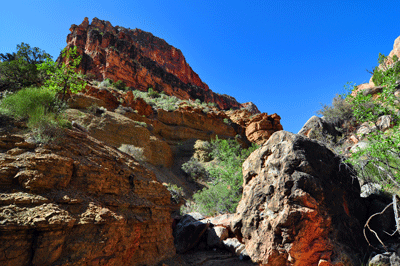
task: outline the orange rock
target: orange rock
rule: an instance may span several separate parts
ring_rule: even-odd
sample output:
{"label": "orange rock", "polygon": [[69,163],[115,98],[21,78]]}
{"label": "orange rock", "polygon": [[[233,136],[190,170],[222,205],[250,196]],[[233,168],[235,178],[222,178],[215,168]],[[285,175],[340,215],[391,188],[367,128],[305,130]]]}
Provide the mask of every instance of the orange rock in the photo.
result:
{"label": "orange rock", "polygon": [[[154,36],[150,33],[137,29],[132,30],[119,27],[113,27],[109,22],[94,18],[90,25],[86,17],[80,26],[72,25],[70,29],[71,33],[67,37],[67,47],[78,46],[78,52],[82,55],[82,62],[80,68],[84,74],[92,74],[99,80],[109,78],[115,81],[122,80],[126,85],[143,91],[151,87],[158,91],[163,91],[169,95],[173,95],[181,99],[199,99],[204,102],[214,102],[221,109],[240,108],[241,104],[232,97],[212,92],[209,88],[189,66],[180,50],[170,45],[163,40]],[[254,110],[258,110],[255,106],[251,106]]]}
{"label": "orange rock", "polygon": [[1,156],[0,169],[13,169],[13,171],[1,171],[1,178],[15,181],[3,186],[0,195],[0,218],[1,222],[0,250],[2,265],[157,265],[161,260],[173,257],[175,253],[172,234],[170,210],[170,194],[164,186],[155,180],[155,175],[124,153],[77,131],[64,130],[56,145],[52,143],[37,146],[20,154]]}

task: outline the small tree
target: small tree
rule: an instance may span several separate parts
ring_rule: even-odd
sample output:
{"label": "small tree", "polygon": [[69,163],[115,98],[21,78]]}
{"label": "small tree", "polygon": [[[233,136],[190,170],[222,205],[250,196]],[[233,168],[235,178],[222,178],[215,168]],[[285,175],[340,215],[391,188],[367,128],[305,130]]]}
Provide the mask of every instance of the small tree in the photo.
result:
{"label": "small tree", "polygon": [[44,82],[42,72],[37,68],[37,64],[41,64],[46,60],[50,60],[51,56],[44,51],[37,47],[31,48],[29,44],[22,43],[17,46],[17,52],[7,53],[0,53],[0,90],[15,90],[34,85],[39,85]]}
{"label": "small tree", "polygon": [[61,53],[62,57],[67,62],[58,64],[52,60],[48,59],[37,67],[40,69],[46,71],[48,78],[45,82],[45,86],[57,92],[62,94],[62,99],[63,101],[67,92],[73,93],[77,93],[85,88],[86,84],[84,80],[84,76],[79,71],[77,74],[76,70],[79,65],[81,61],[81,56],[78,56],[77,51],[77,47],[75,46],[69,49],[65,48]]}

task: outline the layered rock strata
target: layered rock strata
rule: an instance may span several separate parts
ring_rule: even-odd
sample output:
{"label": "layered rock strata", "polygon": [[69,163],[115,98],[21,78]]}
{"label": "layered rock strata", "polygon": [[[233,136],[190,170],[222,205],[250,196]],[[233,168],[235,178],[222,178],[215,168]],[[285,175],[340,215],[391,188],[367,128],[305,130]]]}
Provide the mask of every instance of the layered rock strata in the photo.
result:
{"label": "layered rock strata", "polygon": [[366,210],[360,199],[360,186],[350,167],[342,163],[341,159],[324,146],[317,142],[296,134],[281,131],[273,134],[269,140],[260,148],[251,154],[243,165],[244,184],[243,189],[243,196],[237,208],[237,213],[231,224],[232,229],[245,244],[248,253],[252,260],[262,265],[359,265],[357,254],[361,253],[366,242],[362,235],[362,226]]}
{"label": "layered rock strata", "polygon": [[24,265],[154,265],[163,259],[174,256],[175,251],[170,223],[170,195],[164,186],[157,182],[153,173],[145,169],[131,157],[92,138],[85,133],[71,130],[59,132],[58,144],[37,145],[26,141],[21,135],[5,135],[0,137],[0,243],[0,264],[13,266]]}
{"label": "layered rock strata", "polygon": [[70,29],[71,33],[67,37],[67,47],[77,46],[79,53],[83,56],[80,68],[84,74],[91,74],[99,80],[109,78],[115,81],[121,80],[128,86],[144,91],[151,87],[157,91],[163,91],[167,94],[176,96],[181,99],[199,99],[203,102],[212,102],[222,109],[238,108],[242,106],[233,97],[212,92],[209,88],[189,66],[180,50],[170,45],[162,39],[154,36],[150,33],[137,29],[132,30],[117,26],[113,27],[110,22],[94,18],[90,23],[86,17],[80,25],[72,25]]}

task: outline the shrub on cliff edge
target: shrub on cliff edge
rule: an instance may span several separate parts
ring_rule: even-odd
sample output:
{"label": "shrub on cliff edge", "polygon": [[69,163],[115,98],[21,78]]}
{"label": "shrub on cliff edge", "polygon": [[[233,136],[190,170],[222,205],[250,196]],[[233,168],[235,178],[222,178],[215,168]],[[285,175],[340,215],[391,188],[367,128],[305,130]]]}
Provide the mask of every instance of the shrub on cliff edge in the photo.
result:
{"label": "shrub on cliff edge", "polygon": [[32,131],[39,142],[47,140],[54,135],[57,128],[69,126],[69,122],[63,117],[63,112],[66,108],[66,104],[58,99],[56,92],[44,87],[37,88],[33,87],[30,87],[19,90],[17,93],[9,94],[0,102],[0,112],[6,115],[19,119],[26,120],[28,128]]}

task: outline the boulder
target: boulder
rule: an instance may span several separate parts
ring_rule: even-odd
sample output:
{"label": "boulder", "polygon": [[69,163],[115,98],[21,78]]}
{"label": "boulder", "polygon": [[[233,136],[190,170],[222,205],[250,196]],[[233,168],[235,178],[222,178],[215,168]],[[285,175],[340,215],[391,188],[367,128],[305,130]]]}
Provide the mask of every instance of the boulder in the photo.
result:
{"label": "boulder", "polygon": [[229,237],[229,232],[227,228],[222,226],[215,226],[210,228],[209,229],[207,233],[207,245],[212,248],[215,247],[223,247],[223,242],[221,242]]}
{"label": "boulder", "polygon": [[269,115],[266,113],[261,113],[250,119],[250,120],[247,124],[245,132],[247,137],[249,141],[260,145],[267,141],[270,136],[275,132],[284,129],[280,123],[281,116],[275,114]]}
{"label": "boulder", "polygon": [[202,237],[208,229],[210,224],[199,221],[204,218],[198,213],[189,213],[182,217],[182,218],[177,224],[175,228],[173,233],[176,250],[177,253],[184,253],[190,250],[196,246],[200,241]]}
{"label": "boulder", "polygon": [[327,134],[332,136],[335,137],[340,135],[340,132],[337,131],[333,125],[327,122],[322,118],[316,116],[312,116],[304,125],[300,130],[298,134],[314,139],[319,139],[323,133],[325,135]]}
{"label": "boulder", "polygon": [[223,243],[224,247],[231,252],[242,259],[248,258],[249,257],[244,244],[240,242],[237,238],[229,238],[223,241]]}
{"label": "boulder", "polygon": [[0,193],[0,264],[6,266],[41,265],[155,265],[161,260],[173,257],[175,253],[172,234],[170,208],[170,194],[164,186],[155,180],[155,175],[124,153],[77,130],[63,130],[57,141],[35,146],[22,145],[21,136],[0,137],[10,143],[12,149],[18,145],[25,146],[20,154],[7,154],[5,150],[0,152],[0,182],[2,186]]}
{"label": "boulder", "polygon": [[257,262],[261,265],[324,265],[329,262],[333,265],[359,265],[358,255],[362,253],[366,244],[362,234],[362,227],[366,219],[365,214],[366,208],[360,198],[360,186],[351,166],[342,163],[342,159],[318,142],[299,135],[284,131],[280,131],[273,134],[269,140],[260,148],[252,153],[243,164],[243,196],[237,208],[235,217],[231,224],[233,232],[245,243],[247,251],[252,260]]}
{"label": "boulder", "polygon": [[379,130],[384,131],[390,128],[392,123],[392,119],[390,115],[384,115],[379,117],[376,123],[376,126]]}

